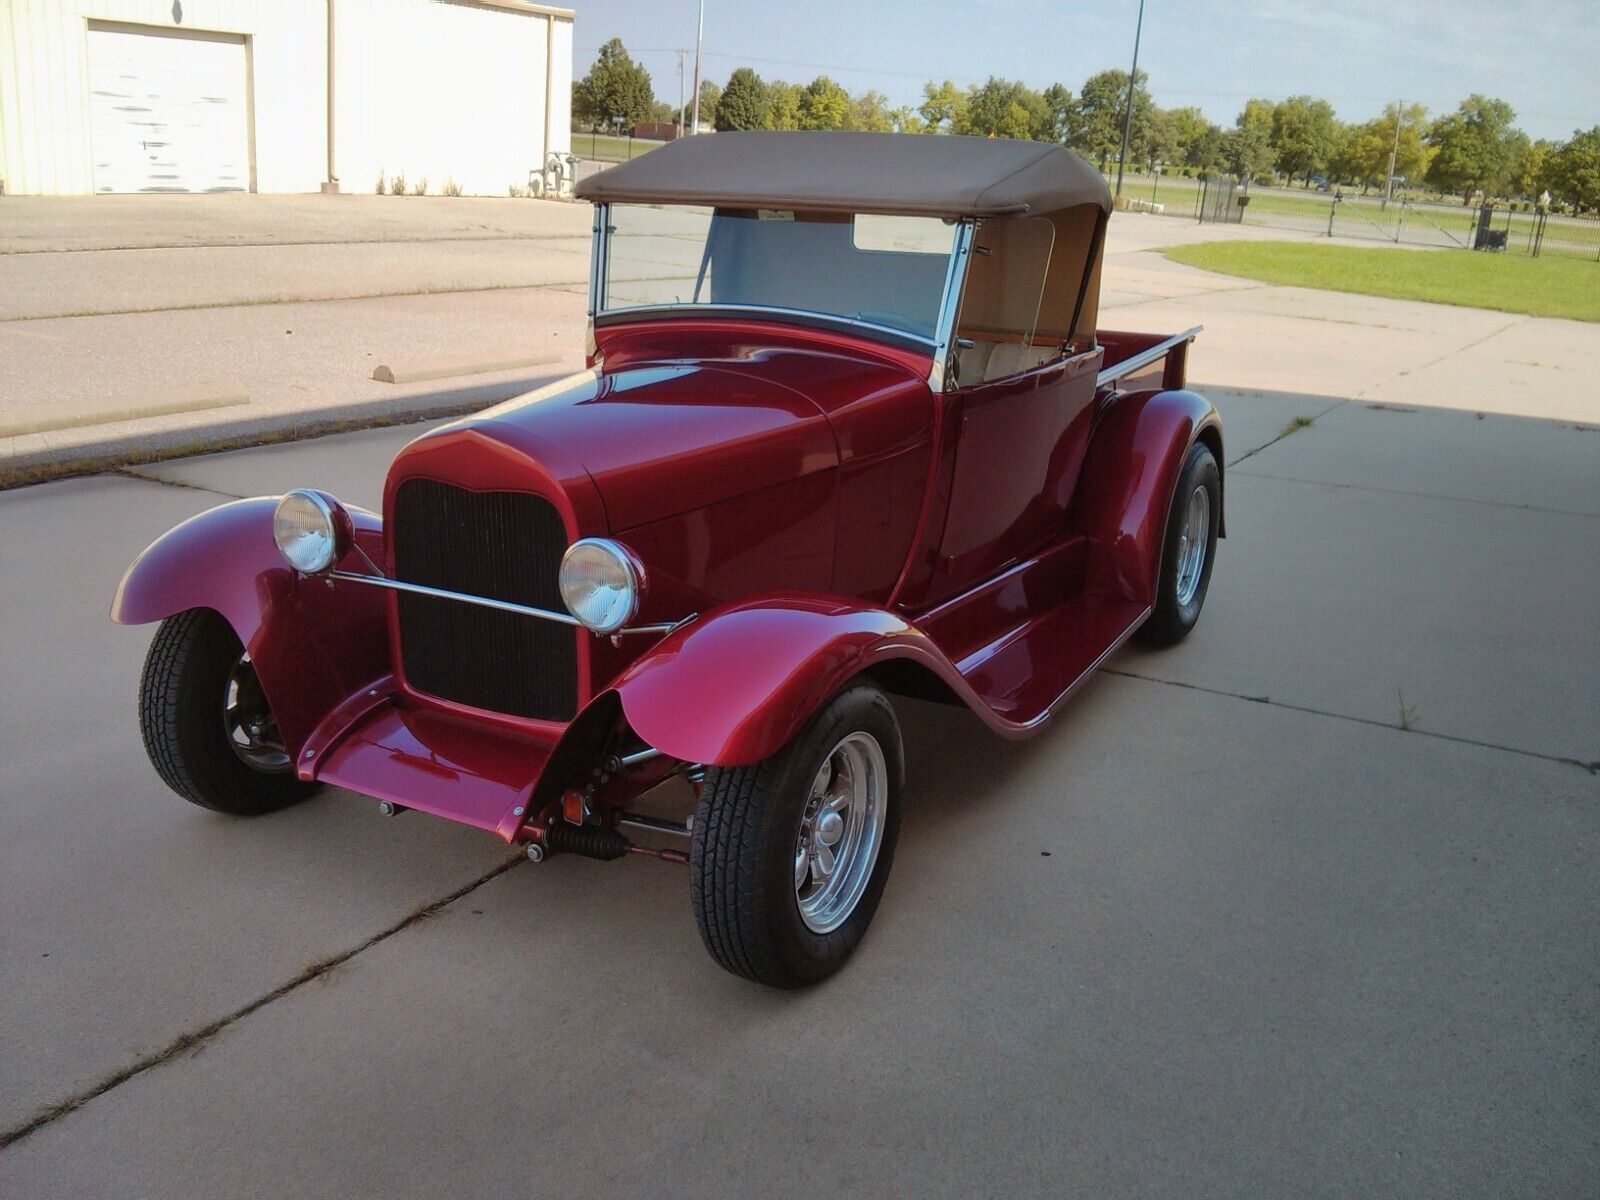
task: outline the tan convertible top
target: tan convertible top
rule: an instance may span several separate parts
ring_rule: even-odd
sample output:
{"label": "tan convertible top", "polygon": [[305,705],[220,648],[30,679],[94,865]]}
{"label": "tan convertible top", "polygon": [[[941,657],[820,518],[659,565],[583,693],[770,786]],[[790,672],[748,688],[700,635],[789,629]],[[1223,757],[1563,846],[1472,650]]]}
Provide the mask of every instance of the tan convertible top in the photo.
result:
{"label": "tan convertible top", "polygon": [[851,132],[728,132],[684,138],[578,183],[576,195],[597,202],[670,203],[732,207],[847,211],[951,217],[1043,214],[1086,204],[1110,212],[1112,199],[1105,181],[1093,167],[1061,146],[1028,141],[957,136]]}

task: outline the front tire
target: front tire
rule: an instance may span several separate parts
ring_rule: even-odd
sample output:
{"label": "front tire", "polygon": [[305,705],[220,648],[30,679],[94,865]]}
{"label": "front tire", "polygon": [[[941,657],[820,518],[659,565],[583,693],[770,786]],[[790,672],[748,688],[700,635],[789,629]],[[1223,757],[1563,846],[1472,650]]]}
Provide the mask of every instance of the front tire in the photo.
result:
{"label": "front tire", "polygon": [[298,780],[246,651],[226,619],[213,610],[196,608],[169,618],[159,626],[145,662],[140,684],[140,726],[147,754],[160,777],[177,794],[199,806],[229,815],[254,816],[277,810],[310,794],[317,785]]}
{"label": "front tire", "polygon": [[892,707],[878,687],[862,681],[839,692],[781,751],[749,767],[708,768],[695,818],[691,862],[693,912],[703,940],[713,959],[730,972],[769,986],[791,988],[817,982],[838,970],[862,939],[878,905],[890,869],[897,835],[904,769],[901,736]]}
{"label": "front tire", "polygon": [[1158,647],[1173,645],[1187,636],[1197,622],[1204,603],[1212,571],[1221,515],[1221,476],[1214,454],[1203,442],[1196,442],[1188,451],[1173,494],[1164,540],[1156,600],[1151,615],[1136,637],[1145,644]]}

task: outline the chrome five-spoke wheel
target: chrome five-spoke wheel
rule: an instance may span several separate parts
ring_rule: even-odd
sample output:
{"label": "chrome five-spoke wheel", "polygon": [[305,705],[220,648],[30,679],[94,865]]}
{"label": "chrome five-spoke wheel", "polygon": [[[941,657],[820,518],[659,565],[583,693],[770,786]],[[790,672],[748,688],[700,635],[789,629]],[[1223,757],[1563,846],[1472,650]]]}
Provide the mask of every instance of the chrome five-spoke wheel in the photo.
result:
{"label": "chrome five-spoke wheel", "polygon": [[895,711],[876,683],[860,677],[841,689],[780,747],[760,761],[738,766],[708,766],[694,820],[690,864],[692,905],[705,946],[720,965],[745,978],[781,988],[815,983],[836,971],[860,943],[881,898],[894,856],[904,772],[904,753]]}
{"label": "chrome five-spoke wheel", "polygon": [[1192,603],[1203,577],[1208,548],[1211,509],[1209,492],[1204,485],[1195,487],[1190,497],[1179,537],[1177,552],[1176,600],[1179,606],[1187,606]]}
{"label": "chrome five-spoke wheel", "polygon": [[882,748],[871,734],[857,731],[844,738],[833,749],[814,778],[802,817],[794,857],[795,891],[802,919],[811,931],[824,935],[847,921],[865,891],[877,859],[887,812],[887,771]]}

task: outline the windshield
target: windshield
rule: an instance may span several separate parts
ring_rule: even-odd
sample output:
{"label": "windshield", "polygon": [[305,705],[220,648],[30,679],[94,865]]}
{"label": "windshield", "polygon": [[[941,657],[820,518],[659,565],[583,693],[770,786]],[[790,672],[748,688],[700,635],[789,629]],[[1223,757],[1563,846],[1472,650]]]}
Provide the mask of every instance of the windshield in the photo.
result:
{"label": "windshield", "polygon": [[792,211],[615,205],[610,207],[601,311],[610,312],[645,306],[686,305],[773,308],[860,321],[933,342],[957,226],[938,218]]}

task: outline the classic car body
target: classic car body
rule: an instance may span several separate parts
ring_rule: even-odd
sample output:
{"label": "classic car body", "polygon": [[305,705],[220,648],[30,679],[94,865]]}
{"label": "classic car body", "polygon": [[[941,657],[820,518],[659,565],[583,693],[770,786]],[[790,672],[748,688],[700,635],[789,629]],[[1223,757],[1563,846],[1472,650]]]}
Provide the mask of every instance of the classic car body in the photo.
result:
{"label": "classic car body", "polygon": [[[1095,330],[1101,251],[1109,203],[1101,177],[1061,148],[1017,142],[843,134],[724,134],[676,143],[579,186],[596,207],[588,371],[416,438],[392,463],[380,517],[303,491],[275,535],[276,496],[226,504],[173,529],[129,567],[112,617],[134,624],[219,614],[240,648],[225,680],[230,740],[251,767],[338,786],[485,829],[541,858],[558,850],[612,858],[632,850],[685,861],[712,855],[705,792],[736,815],[739,770],[783,761],[832,700],[854,686],[962,703],[1003,737],[1033,735],[1105,658],[1157,613],[1165,642],[1185,634],[1199,611],[1221,522],[1222,430],[1211,404],[1183,387],[1189,332],[1172,337]],[[769,983],[798,983],[825,975],[855,945],[821,946],[877,901],[897,818],[898,733],[846,737],[816,775],[815,800],[837,779],[877,779],[876,856],[839,923],[805,918],[816,962],[789,947],[767,966],[727,947],[695,895],[708,945],[724,966]],[[182,649],[159,640],[147,669],[145,731],[157,769],[191,800],[227,808],[183,760],[179,688],[159,673]],[[605,603],[627,593],[626,625],[587,628],[564,601],[566,555],[584,541],[596,546]],[[793,851],[798,895],[820,895],[830,847],[850,846],[854,828],[816,809]],[[702,792],[702,811],[681,825],[629,812],[637,797],[677,774]],[[328,539],[331,561],[297,570],[282,530]],[[691,850],[649,849],[623,835],[628,826],[692,836]]]}

